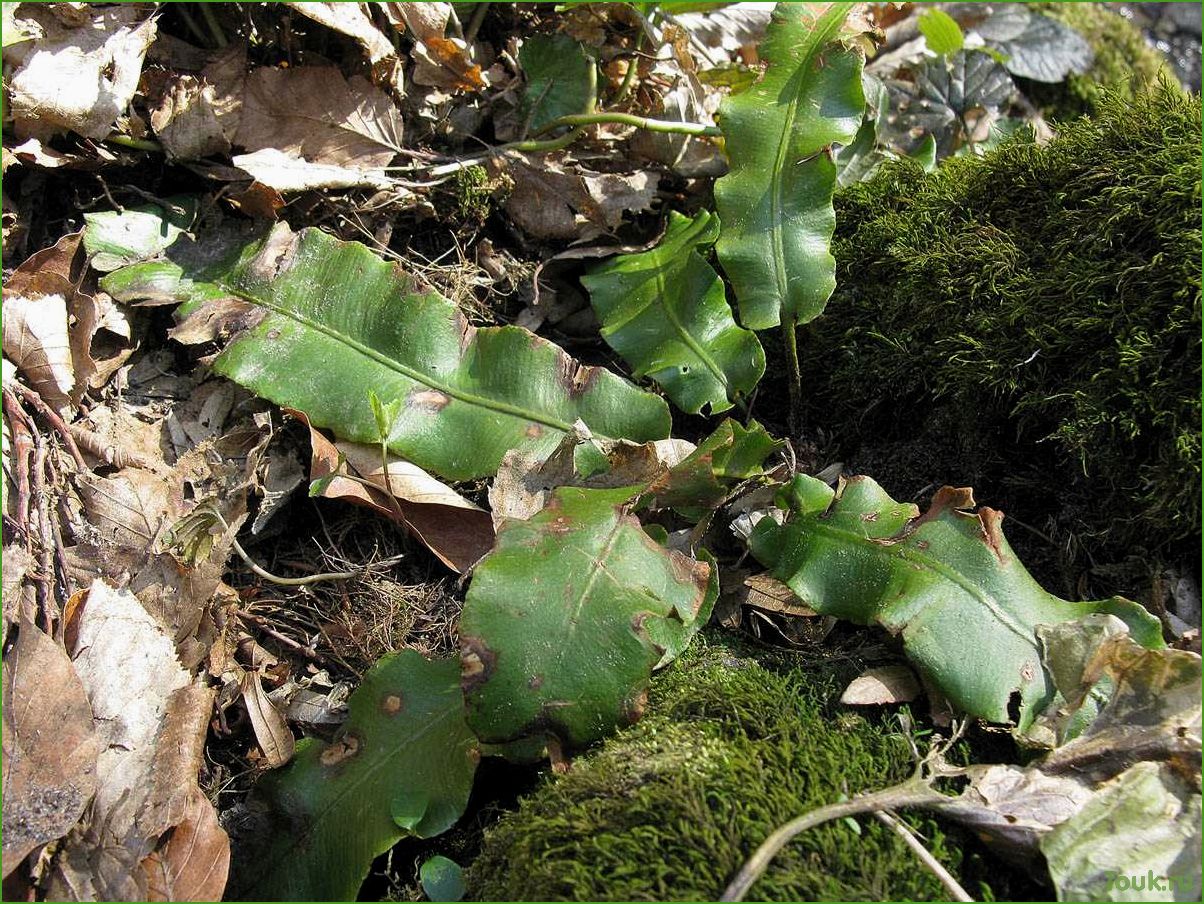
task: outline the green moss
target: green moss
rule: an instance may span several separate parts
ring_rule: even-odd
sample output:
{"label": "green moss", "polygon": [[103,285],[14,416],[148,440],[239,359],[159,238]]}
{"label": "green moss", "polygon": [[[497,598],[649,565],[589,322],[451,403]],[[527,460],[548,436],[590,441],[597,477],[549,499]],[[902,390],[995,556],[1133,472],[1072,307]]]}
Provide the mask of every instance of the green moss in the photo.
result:
{"label": "green moss", "polygon": [[1072,119],[1095,110],[1102,91],[1110,89],[1129,99],[1156,84],[1164,77],[1174,82],[1174,72],[1161,53],[1147,44],[1140,30],[1129,21],[1103,4],[1072,2],[1044,2],[1032,6],[1072,27],[1085,37],[1094,51],[1094,60],[1090,70],[1081,74],[1072,74],[1062,83],[1055,85],[1025,82],[1024,89],[1043,109],[1048,118],[1060,121]]}
{"label": "green moss", "polygon": [[[984,433],[997,459],[1015,474],[1026,461],[1040,462],[1038,510],[1073,503],[1079,532],[1091,538],[1097,553],[1141,550],[1193,560],[1200,548],[1200,263],[1201,259],[1200,102],[1163,83],[1154,93],[1102,95],[1096,116],[1070,123],[1044,148],[1018,139],[985,156],[951,159],[930,177],[905,161],[837,195],[837,290],[825,314],[806,335],[801,352],[812,365],[812,423],[836,431],[845,449],[910,436],[936,449],[948,444],[949,423]],[[927,436],[921,424],[935,406],[954,412]],[[955,470],[965,473],[987,464],[963,460]],[[1033,524],[1036,512],[1013,513]]]}
{"label": "green moss", "polygon": [[455,171],[451,178],[451,193],[454,200],[454,206],[450,212],[452,220],[478,230],[485,222],[492,210],[494,202],[499,195],[504,196],[512,187],[512,181],[504,175],[492,179],[483,166],[471,166]]}
{"label": "green moss", "polygon": [[[740,656],[729,647],[700,642],[654,681],[646,718],[574,762],[569,774],[551,777],[487,833],[482,853],[468,871],[470,894],[481,900],[714,900],[754,848],[776,827],[807,809],[839,800],[842,795],[883,787],[904,778],[912,768],[907,746],[885,719],[867,719],[829,706],[839,687],[831,671],[821,675],[786,666],[777,671]],[[896,836],[874,821],[862,821],[860,836],[846,823],[834,823],[805,834],[783,852],[749,894],[751,900],[941,900],[946,894]],[[956,873],[961,855],[933,822],[918,822],[932,851]]]}

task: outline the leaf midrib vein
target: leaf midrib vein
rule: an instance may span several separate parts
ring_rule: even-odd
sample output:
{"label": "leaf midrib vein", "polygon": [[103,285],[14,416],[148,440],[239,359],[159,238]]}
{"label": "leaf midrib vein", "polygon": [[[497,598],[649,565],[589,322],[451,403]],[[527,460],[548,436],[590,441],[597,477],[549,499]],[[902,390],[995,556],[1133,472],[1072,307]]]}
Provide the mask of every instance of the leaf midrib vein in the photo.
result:
{"label": "leaf midrib vein", "polygon": [[772,172],[770,198],[773,241],[772,245],[775,275],[779,294],[781,309],[785,308],[788,292],[785,258],[785,230],[781,221],[782,211],[786,205],[783,196],[784,181],[783,174],[793,128],[792,126],[806,79],[802,77],[812,69],[815,58],[839,28],[851,4],[835,4],[822,15],[829,20],[819,25],[808,37],[811,45],[805,54],[804,59],[791,75],[800,74],[797,88],[788,105]]}
{"label": "leaf midrib vein", "polygon": [[[479,407],[510,415],[523,420],[536,422],[565,433],[569,432],[571,425],[550,416],[524,409],[500,400],[479,396],[438,380],[378,351],[350,336],[298,312],[250,294],[224,283],[219,283],[222,289],[243,300],[262,307],[276,314],[329,337],[347,346],[381,365],[425,386],[443,393],[451,398]],[[599,434],[594,434],[603,439],[612,439]]]}
{"label": "leaf midrib vein", "polygon": [[[884,554],[907,561],[913,561],[933,571],[956,585],[987,608],[1002,625],[1035,648],[1036,644],[1033,633],[1017,623],[1011,614],[1003,610],[995,598],[959,572],[933,557],[912,548],[895,545],[882,548]],[[877,545],[873,539],[825,522],[810,522],[806,529],[815,533],[828,536],[847,545],[859,548],[871,543]]]}

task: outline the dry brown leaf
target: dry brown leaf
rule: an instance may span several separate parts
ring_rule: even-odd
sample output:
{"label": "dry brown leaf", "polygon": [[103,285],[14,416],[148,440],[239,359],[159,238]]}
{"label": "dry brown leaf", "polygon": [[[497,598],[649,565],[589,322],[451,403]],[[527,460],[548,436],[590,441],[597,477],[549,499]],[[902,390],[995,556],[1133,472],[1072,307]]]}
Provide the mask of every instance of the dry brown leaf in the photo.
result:
{"label": "dry brown leaf", "polygon": [[75,152],[64,152],[47,146],[35,138],[30,138],[10,150],[5,147],[5,156],[7,161],[10,152],[13,160],[27,166],[34,166],[47,169],[97,170],[123,162],[123,157],[102,145],[92,144]]}
{"label": "dry brown leaf", "polygon": [[166,730],[173,693],[189,686],[192,679],[177,659],[173,640],[129,591],[114,589],[98,579],[92,583],[80,617],[74,666],[87,692],[103,747],[97,765],[96,822],[121,839],[135,831],[135,820],[154,786],[153,771],[159,735]]}
{"label": "dry brown leaf", "polygon": [[518,226],[533,237],[544,239],[586,239],[614,230],[622,223],[624,212],[648,210],[656,193],[658,180],[649,171],[630,174],[596,173],[579,168],[570,168],[546,159],[509,152],[502,162],[493,164],[511,177],[514,187],[506,202],[505,210]]}
{"label": "dry brown leaf", "polygon": [[95,275],[89,270],[80,231],[63,236],[51,247],[37,252],[19,265],[5,285],[9,291],[35,298],[58,293],[65,299],[68,317],[68,328],[74,387],[69,395],[73,402],[78,402],[88,387],[101,388],[134,351],[133,331],[124,311],[107,294],[96,292]]}
{"label": "dry brown leaf", "polygon": [[311,163],[372,170],[386,166],[401,147],[402,123],[399,112],[385,94],[360,76],[345,80],[337,68],[312,66],[288,69],[266,67],[255,70],[247,79],[241,117],[234,143],[251,152],[273,149]]}
{"label": "dry brown leaf", "polygon": [[[63,294],[49,294],[39,297],[28,297],[11,292],[5,287],[3,298],[3,352],[20,370],[35,391],[51,406],[61,411],[71,407],[70,394],[76,386],[68,326],[67,303]],[[71,291],[64,283],[64,291]]]}
{"label": "dry brown leaf", "polygon": [[107,137],[118,118],[124,115],[137,89],[143,58],[156,33],[155,21],[141,5],[120,5],[89,8],[85,20],[77,27],[66,27],[51,10],[36,4],[24,4],[15,14],[22,27],[37,28],[41,35],[27,49],[24,44],[10,83],[11,107],[18,136],[45,139],[70,130],[95,140]]}
{"label": "dry brown leaf", "polygon": [[489,85],[489,80],[478,65],[472,61],[469,48],[463,40],[446,37],[447,26],[452,10],[452,4],[443,2],[383,2],[377,4],[396,28],[409,32],[416,42],[412,55],[415,61],[413,80],[415,84],[448,90],[479,91]]}
{"label": "dry brown leaf", "polygon": [[254,219],[276,220],[280,210],[284,207],[285,201],[278,190],[255,180],[248,188],[227,195],[226,200],[245,215]]}
{"label": "dry brown leaf", "polygon": [[88,827],[75,829],[64,842],[48,887],[50,896],[85,900],[110,899],[145,900],[147,877],[138,864],[158,846],[162,835],[189,817],[189,805],[203,761],[204,738],[213,699],[212,691],[190,675],[178,660],[172,638],[130,591],[114,589],[98,579],[90,587],[79,614],[74,666],[86,692],[102,747],[97,763],[95,795]]}
{"label": "dry brown leaf", "polygon": [[869,669],[850,683],[840,698],[840,702],[847,705],[867,706],[896,704],[914,701],[920,694],[920,686],[911,668],[905,665],[893,665]]}
{"label": "dry brown leaf", "polygon": [[29,621],[21,621],[17,641],[3,660],[3,875],[7,876],[34,847],[60,838],[68,832],[82,814],[95,789],[97,760],[101,745],[93,728],[93,716],[85,690],[64,649]]}
{"label": "dry brown leaf", "polygon": [[310,472],[311,481],[334,477],[324,487],[322,496],[368,507],[400,523],[415,535],[448,567],[462,574],[492,547],[494,536],[493,523],[490,515],[414,464],[392,455],[388,457],[389,488],[395,504],[386,495],[384,469],[379,447],[344,442],[334,443],[312,427],[303,413],[289,410],[309,428],[312,453]]}
{"label": "dry brown leaf", "polygon": [[159,850],[142,861],[142,868],[147,876],[147,901],[221,901],[228,875],[230,856],[229,838],[218,822],[216,810],[198,787],[190,791],[184,817],[171,832]]}
{"label": "dry brown leaf", "polygon": [[161,99],[150,111],[151,126],[169,158],[191,159],[230,152],[230,143],[215,113],[216,87],[200,78],[187,74],[177,76],[166,88]]}
{"label": "dry brown leaf", "polygon": [[270,701],[263,689],[258,670],[244,672],[241,681],[242,696],[260,750],[263,755],[263,761],[267,768],[275,769],[287,763],[294,755],[295,739],[283,716]]}
{"label": "dry brown leaf", "polygon": [[373,64],[395,56],[395,49],[387,37],[376,28],[369,16],[359,4],[323,2],[288,2],[284,4],[311,19],[352,38],[364,49]]}
{"label": "dry brown leaf", "polygon": [[[3,598],[3,626],[5,640],[11,626],[23,619],[34,620],[37,614],[36,593],[25,577],[36,569],[35,557],[20,543],[11,543],[4,546],[2,554]],[[4,428],[7,434],[7,421]]]}
{"label": "dry brown leaf", "polygon": [[766,611],[798,617],[813,617],[818,614],[798,598],[788,586],[767,574],[753,574],[744,579],[738,595],[741,603]]}

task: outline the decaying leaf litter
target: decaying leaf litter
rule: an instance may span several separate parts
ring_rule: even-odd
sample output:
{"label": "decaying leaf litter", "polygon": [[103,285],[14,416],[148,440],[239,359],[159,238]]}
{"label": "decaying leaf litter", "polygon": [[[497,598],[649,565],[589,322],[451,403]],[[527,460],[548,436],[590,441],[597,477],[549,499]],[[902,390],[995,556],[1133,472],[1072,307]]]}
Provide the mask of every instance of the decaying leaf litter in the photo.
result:
{"label": "decaying leaf litter", "polygon": [[[937,731],[912,780],[800,817],[759,849],[726,892],[742,896],[795,830],[822,819],[922,806],[987,838],[989,850],[1064,897],[1110,898],[1109,872],[1187,875],[1165,899],[1199,894],[1199,658],[1189,605],[1159,619],[1126,598],[1070,603],[1043,591],[1002,534],[1003,516],[962,489],[937,489],[926,512],[824,459],[823,424],[802,423],[797,326],[820,316],[833,286],[833,192],[907,156],[930,169],[949,156],[986,152],[1017,131],[1047,143],[1057,132],[1021,87],[1087,71],[1093,50],[1074,29],[1028,6],[793,5],[737,4],[192,4],[115,6],[4,4],[4,355],[4,863],[6,897],[67,899],[354,898],[376,857],[404,839],[440,839],[466,812],[475,777],[499,759],[571,769],[574,756],[644,713],[652,671],[668,666],[709,620],[818,655],[852,624],[878,624],[897,637],[894,666],[872,669],[845,694],[849,705],[893,704],[925,693]],[[382,868],[401,893],[450,900],[466,892],[459,865],[444,855]],[[991,722],[1037,755],[955,766],[948,737],[987,732]],[[1118,846],[1098,826],[1120,822],[1134,842]]]}

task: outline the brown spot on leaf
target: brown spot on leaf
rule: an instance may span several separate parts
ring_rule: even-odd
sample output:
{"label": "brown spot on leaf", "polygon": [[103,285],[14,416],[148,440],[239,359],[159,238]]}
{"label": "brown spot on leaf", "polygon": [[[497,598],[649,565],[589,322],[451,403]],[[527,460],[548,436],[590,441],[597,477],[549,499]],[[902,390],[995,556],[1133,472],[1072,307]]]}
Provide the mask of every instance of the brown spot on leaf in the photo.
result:
{"label": "brown spot on leaf", "polygon": [[489,680],[496,668],[497,654],[480,639],[475,637],[462,637],[460,643],[461,671],[461,687],[464,693],[469,693]]}
{"label": "brown spot on leaf", "polygon": [[543,432],[543,428],[540,424],[534,423],[530,423],[525,430],[525,436],[529,439],[535,439],[541,436]]}
{"label": "brown spot on leaf", "polygon": [[1026,661],[1023,666],[1021,672],[1021,678],[1025,683],[1032,682],[1035,676],[1035,670],[1032,662]]}
{"label": "brown spot on leaf", "polygon": [[587,392],[597,381],[601,372],[599,368],[584,365],[564,353],[560,353],[558,361],[558,377],[560,381],[568,390],[571,397],[576,398]]}
{"label": "brown spot on leaf", "polygon": [[333,742],[320,756],[320,762],[327,767],[333,766],[353,757],[359,752],[360,742],[357,736],[353,734],[348,734]]}
{"label": "brown spot on leaf", "polygon": [[541,688],[544,682],[544,679],[542,675],[533,675],[528,681],[528,687],[532,690],[537,690]]}
{"label": "brown spot on leaf", "polygon": [[385,696],[381,704],[382,711],[387,715],[395,715],[401,711],[403,706],[402,698],[398,695],[394,694],[390,694]]}
{"label": "brown spot on leaf", "polygon": [[875,512],[866,512],[868,513],[863,513],[860,517],[863,522],[868,522],[872,523],[877,521],[879,517],[879,513]]}
{"label": "brown spot on leaf", "polygon": [[451,399],[448,395],[440,391],[432,389],[422,389],[411,392],[406,400],[406,407],[421,410],[431,414],[438,413],[450,403]]}
{"label": "brown spot on leaf", "polygon": [[293,233],[286,223],[278,223],[272,230],[260,251],[252,261],[249,267],[250,273],[258,279],[270,281],[275,279],[292,267],[301,235]]}
{"label": "brown spot on leaf", "polygon": [[1001,565],[1007,565],[1008,559],[1004,552],[1004,538],[1002,533],[1001,526],[1004,517],[1003,512],[984,506],[979,512],[982,539],[992,551]]}
{"label": "brown spot on leaf", "polygon": [[919,540],[916,545],[919,550],[923,551],[928,549],[930,545],[928,541],[924,540]]}

